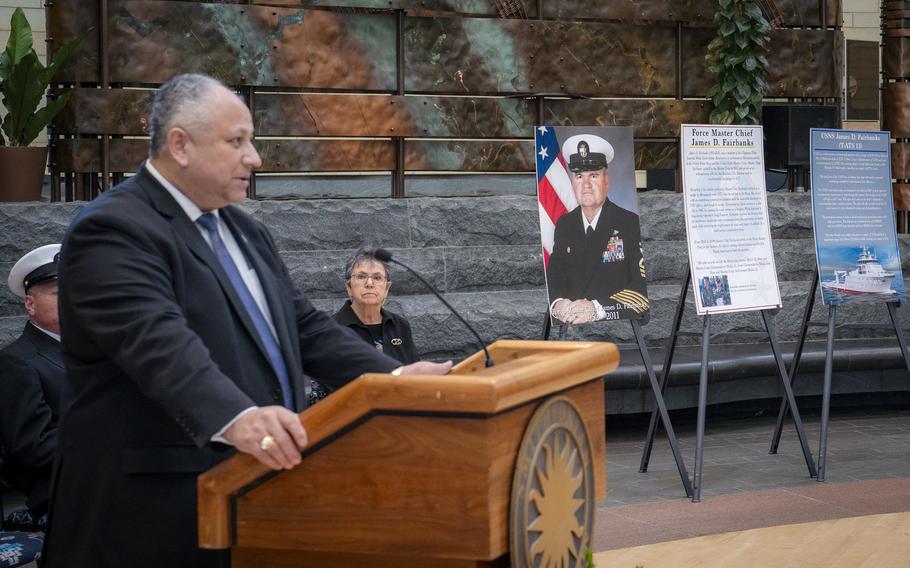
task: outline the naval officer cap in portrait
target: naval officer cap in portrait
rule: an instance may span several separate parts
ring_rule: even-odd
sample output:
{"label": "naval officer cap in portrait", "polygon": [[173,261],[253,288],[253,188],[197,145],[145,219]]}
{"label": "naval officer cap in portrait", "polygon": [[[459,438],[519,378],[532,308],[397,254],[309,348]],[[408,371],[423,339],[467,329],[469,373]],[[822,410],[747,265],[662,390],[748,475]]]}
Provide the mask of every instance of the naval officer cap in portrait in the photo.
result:
{"label": "naval officer cap in portrait", "polygon": [[[613,146],[604,138],[591,134],[580,134],[567,138],[562,146],[563,158],[568,170],[577,207],[560,217],[555,224],[553,249],[547,270],[547,283],[551,313],[558,321],[573,324],[609,319],[618,319],[647,311],[648,305],[638,215],[613,203],[608,197],[610,192],[609,165],[616,155]],[[625,188],[633,192],[635,188]]]}

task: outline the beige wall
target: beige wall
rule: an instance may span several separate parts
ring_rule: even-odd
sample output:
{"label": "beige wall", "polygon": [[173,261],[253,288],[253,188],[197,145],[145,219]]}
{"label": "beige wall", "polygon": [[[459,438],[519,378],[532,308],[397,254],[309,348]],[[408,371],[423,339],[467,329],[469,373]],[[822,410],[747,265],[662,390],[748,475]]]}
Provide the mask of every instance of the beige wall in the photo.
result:
{"label": "beige wall", "polygon": [[874,41],[880,41],[881,37],[880,26],[880,0],[842,0],[843,18],[843,26],[845,39]]}
{"label": "beige wall", "polygon": [[[845,39],[850,40],[859,40],[881,42],[881,13],[879,0],[842,0],[843,18],[843,28]],[[880,126],[878,121],[844,121],[843,128],[858,130],[878,130]]]}
{"label": "beige wall", "polygon": [[46,42],[45,10],[43,0],[0,0],[0,41],[5,48],[9,33],[11,15],[16,7],[22,7],[32,27],[35,38],[35,48],[39,55],[46,55]]}

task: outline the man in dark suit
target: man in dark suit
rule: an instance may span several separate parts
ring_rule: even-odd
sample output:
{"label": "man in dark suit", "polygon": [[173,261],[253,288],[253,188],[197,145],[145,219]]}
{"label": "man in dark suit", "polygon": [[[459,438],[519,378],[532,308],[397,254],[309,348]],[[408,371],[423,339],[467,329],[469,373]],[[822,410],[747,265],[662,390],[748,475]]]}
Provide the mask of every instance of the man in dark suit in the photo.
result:
{"label": "man in dark suit", "polygon": [[547,283],[552,315],[559,321],[574,324],[606,319],[620,319],[647,312],[649,305],[645,285],[645,275],[638,216],[608,200],[609,180],[607,168],[614,156],[614,148],[605,140],[596,135],[574,135],[564,142],[562,151],[568,167],[573,190],[578,206],[558,219],[555,225],[553,249],[547,269]]}
{"label": "man in dark suit", "polygon": [[262,163],[252,143],[253,126],[250,112],[236,95],[213,79],[195,74],[176,77],[157,91],[150,116],[150,157],[135,176],[85,207],[73,221],[62,244],[60,280],[64,362],[75,395],[61,427],[59,460],[55,466],[45,567],[188,567],[228,565],[227,554],[197,549],[196,476],[237,451],[248,453],[275,470],[294,468],[308,439],[295,412],[306,407],[306,372],[336,388],[365,372],[446,373],[452,365],[421,362],[403,367],[340,326],[296,290],[267,229],[234,204],[244,200],[252,171]]}
{"label": "man in dark suit", "polygon": [[60,244],[41,246],[23,256],[12,268],[8,280],[9,289],[22,300],[29,319],[21,336],[0,352],[0,441],[6,448],[6,461],[3,466],[4,477],[26,495],[28,508],[35,523],[47,512],[52,466],[57,447],[57,433],[59,418],[67,397],[65,375],[60,349],[60,332],[57,298],[57,262]]}

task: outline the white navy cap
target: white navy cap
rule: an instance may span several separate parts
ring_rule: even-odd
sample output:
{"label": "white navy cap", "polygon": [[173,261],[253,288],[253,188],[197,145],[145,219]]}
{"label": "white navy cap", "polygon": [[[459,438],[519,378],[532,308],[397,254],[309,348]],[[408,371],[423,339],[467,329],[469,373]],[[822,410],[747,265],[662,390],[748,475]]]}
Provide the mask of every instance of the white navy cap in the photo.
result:
{"label": "white navy cap", "polygon": [[614,159],[614,150],[612,145],[604,139],[598,136],[587,134],[571,136],[562,144],[562,153],[569,170],[573,172],[598,170],[606,167]]}
{"label": "white navy cap", "polygon": [[31,251],[19,259],[10,271],[8,282],[9,289],[20,298],[24,298],[31,286],[57,278],[57,263],[59,258],[60,244],[52,244],[40,247]]}

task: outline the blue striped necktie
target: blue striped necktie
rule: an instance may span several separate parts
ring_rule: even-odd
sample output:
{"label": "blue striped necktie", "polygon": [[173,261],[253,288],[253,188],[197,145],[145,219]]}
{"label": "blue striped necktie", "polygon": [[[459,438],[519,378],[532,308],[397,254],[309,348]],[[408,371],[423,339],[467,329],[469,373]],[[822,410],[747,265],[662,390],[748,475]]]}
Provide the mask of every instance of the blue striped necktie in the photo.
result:
{"label": "blue striped necktie", "polygon": [[230,255],[218,231],[218,217],[211,213],[205,213],[196,220],[203,227],[209,236],[214,251],[221,265],[242,302],[266,350],[270,363],[278,378],[282,392],[284,406],[292,410],[295,408],[288,372],[282,354],[281,349],[263,314],[244,281],[233,259]]}

